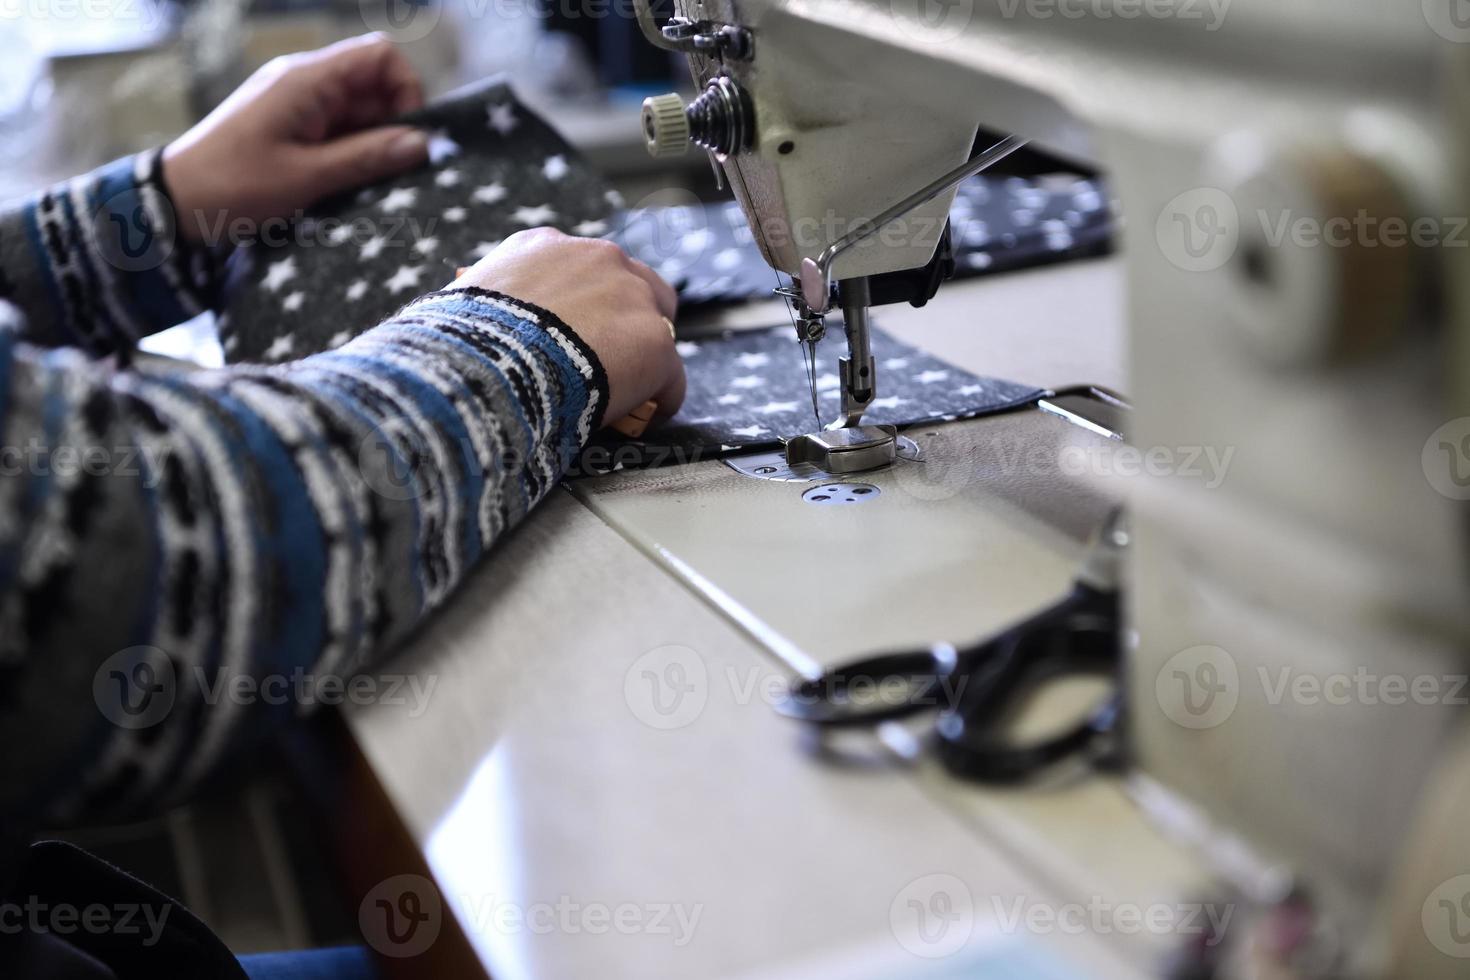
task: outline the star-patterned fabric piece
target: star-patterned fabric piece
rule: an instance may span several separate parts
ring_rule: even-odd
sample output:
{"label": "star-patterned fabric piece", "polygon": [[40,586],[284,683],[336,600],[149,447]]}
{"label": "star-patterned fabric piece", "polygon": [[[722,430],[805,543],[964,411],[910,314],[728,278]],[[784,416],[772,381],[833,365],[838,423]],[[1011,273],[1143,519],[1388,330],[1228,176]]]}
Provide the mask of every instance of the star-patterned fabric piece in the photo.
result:
{"label": "star-patterned fabric piece", "polygon": [[[1020,269],[1066,260],[1105,254],[1112,248],[1113,218],[1102,182],[1070,175],[1031,177],[980,175],[960,184],[950,215],[957,279]],[[683,309],[769,297],[778,279],[760,255],[752,229],[737,202],[621,211],[614,219],[611,237],[677,287]]]}
{"label": "star-patterned fabric piece", "polygon": [[[220,325],[222,345],[229,361],[270,361],[302,356],[338,345],[381,321],[416,296],[449,283],[457,267],[474,263],[515,231],[548,224],[583,237],[610,237],[677,286],[683,310],[768,297],[779,279],[761,258],[752,231],[737,203],[615,211],[620,197],[544,122],[518,102],[507,84],[493,79],[464,90],[402,120],[428,132],[430,165],[398,180],[323,204],[295,225],[285,239],[239,247],[230,258]],[[1069,176],[1001,177],[982,175],[960,185],[951,213],[958,276],[993,273],[1109,251],[1113,222],[1104,188],[1099,181]]]}
{"label": "star-patterned fabric piece", "polygon": [[228,361],[280,361],[334,348],[385,319],[414,298],[450,283],[457,267],[471,264],[512,233],[531,227],[550,224],[570,233],[604,232],[618,199],[609,187],[553,129],[517,101],[506,83],[493,79],[461,91],[399,121],[422,128],[429,136],[429,165],[406,176],[318,206],[281,238],[240,247],[231,258],[219,331]]}
{"label": "star-patterned fabric piece", "polygon": [[[816,430],[810,388],[802,352],[789,325],[763,329],[732,331],[705,339],[678,341],[688,380],[687,399],[677,415],[648,429],[640,439],[630,440],[606,431],[597,437],[574,469],[574,475],[590,475],[612,469],[650,467],[718,458],[777,447],[782,439]],[[1041,389],[966,372],[874,328],[871,337],[879,392],[864,417],[864,422],[906,425],[971,418],[1027,405],[1045,394]],[[818,349],[817,391],[823,424],[836,418],[841,401],[835,361],[843,332],[836,323]]]}

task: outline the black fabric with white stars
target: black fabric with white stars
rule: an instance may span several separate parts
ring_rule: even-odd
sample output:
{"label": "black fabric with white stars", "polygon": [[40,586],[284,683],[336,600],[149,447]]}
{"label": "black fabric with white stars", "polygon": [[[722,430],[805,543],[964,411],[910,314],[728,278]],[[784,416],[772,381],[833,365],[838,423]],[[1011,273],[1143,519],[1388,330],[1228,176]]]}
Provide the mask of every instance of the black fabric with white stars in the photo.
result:
{"label": "black fabric with white stars", "polygon": [[[399,179],[323,205],[289,229],[275,226],[231,257],[219,332],[229,361],[284,361],[338,346],[397,311],[405,302],[450,282],[457,267],[471,264],[516,230],[549,224],[572,234],[613,238],[679,288],[682,309],[768,297],[778,279],[760,257],[751,229],[736,202],[614,211],[620,198],[552,128],[517,101],[506,83],[495,79],[468,88],[402,120],[431,132],[430,166]],[[998,177],[982,175],[960,185],[951,214],[958,277],[1005,271],[1109,251],[1113,220],[1100,182],[1072,176]]]}
{"label": "black fabric with white stars", "polygon": [[[630,440],[606,431],[596,437],[574,472],[588,474],[614,469],[651,467],[726,457],[780,446],[780,440],[818,429],[801,349],[789,324],[782,327],[727,332],[707,339],[678,342],[689,379],[685,404],[673,419],[649,429],[641,439]],[[903,425],[978,417],[1031,403],[1045,393],[1034,387],[970,374],[874,328],[870,339],[877,372],[878,394],[862,421]],[[829,329],[829,339],[818,346],[817,398],[823,424],[837,417],[840,400],[839,380],[834,369],[843,334],[838,319]]]}
{"label": "black fabric with white stars", "polygon": [[219,333],[228,361],[282,361],[337,347],[386,318],[416,297],[443,287],[454,278],[456,267],[470,265],[513,232],[547,224],[578,235],[599,236],[609,231],[608,216],[620,202],[605,182],[554,130],[518,102],[507,84],[495,79],[464,90],[400,121],[429,131],[431,165],[399,179],[323,205],[289,229],[276,228],[231,256]]}
{"label": "black fabric with white stars", "polygon": [[[748,222],[736,203],[621,210],[618,196],[552,128],[516,101],[507,84],[494,80],[463,91],[404,120],[431,132],[430,167],[318,208],[290,232],[288,244],[253,244],[232,255],[221,334],[229,361],[284,361],[336,347],[391,315],[415,297],[450,282],[457,267],[472,263],[516,230],[549,224],[576,235],[612,238],[678,287],[683,309],[769,297],[777,277],[761,258]],[[766,449],[817,427],[803,357],[788,325],[678,343],[689,375],[688,400],[678,415],[633,441],[604,431],[572,469],[573,474],[692,461]],[[1003,177],[983,175],[961,184],[950,212],[958,277],[998,272],[1108,252],[1114,223],[1100,182],[1075,176]],[[1032,402],[1044,393],[1033,387],[969,374],[874,329],[872,339],[879,393],[863,421],[904,425],[979,416]],[[841,330],[819,350],[816,382],[822,422],[834,419],[840,402],[833,344],[840,344]]]}
{"label": "black fabric with white stars", "polygon": [[[1098,180],[1066,175],[1031,177],[982,175],[961,183],[950,213],[957,279],[1106,254],[1111,249],[1113,221],[1103,188]],[[678,288],[683,309],[770,297],[777,278],[761,256],[752,230],[738,203],[732,201],[719,204],[676,206],[621,212],[614,220],[613,238]]]}

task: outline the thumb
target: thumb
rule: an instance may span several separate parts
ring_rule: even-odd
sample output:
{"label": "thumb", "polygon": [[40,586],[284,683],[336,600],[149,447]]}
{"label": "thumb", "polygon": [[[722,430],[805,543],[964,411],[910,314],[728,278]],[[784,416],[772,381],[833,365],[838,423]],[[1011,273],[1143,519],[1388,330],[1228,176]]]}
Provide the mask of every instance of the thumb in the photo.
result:
{"label": "thumb", "polygon": [[428,136],[422,131],[408,126],[386,126],[343,136],[315,146],[310,149],[314,196],[321,198],[394,177],[423,165],[428,161]]}

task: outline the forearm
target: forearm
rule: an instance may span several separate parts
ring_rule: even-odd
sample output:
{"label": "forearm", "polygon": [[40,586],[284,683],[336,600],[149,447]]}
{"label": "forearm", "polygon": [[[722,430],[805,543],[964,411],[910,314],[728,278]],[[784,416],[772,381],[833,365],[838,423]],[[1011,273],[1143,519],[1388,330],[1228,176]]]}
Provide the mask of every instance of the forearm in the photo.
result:
{"label": "forearm", "polygon": [[0,297],[16,304],[26,317],[25,341],[43,346],[78,346],[94,354],[130,348],[139,338],[191,318],[209,308],[214,299],[214,263],[209,252],[177,235],[175,213],[162,177],[158,150],[117,161],[57,186],[0,214]]}
{"label": "forearm", "polygon": [[[0,661],[8,664],[0,738],[31,747],[0,782],[6,811],[64,822],[153,808],[185,794],[236,748],[286,720],[292,709],[210,696],[242,677],[258,683],[298,672],[348,678],[398,641],[450,593],[470,567],[545,494],[600,421],[608,390],[596,356],[550,315],[485,292],[429,296],[340,349],[277,368],[250,367],[183,375],[141,370],[108,374],[68,352],[3,351],[12,395],[3,445],[18,446],[39,438],[43,451],[18,475],[6,464],[0,477],[0,513],[20,516],[0,530],[1,636],[14,639]],[[114,466],[103,476],[61,477],[58,452],[63,446],[99,447]],[[158,719],[127,712],[149,708],[136,681],[162,682],[171,671],[170,704]],[[116,657],[141,645],[160,651]]]}

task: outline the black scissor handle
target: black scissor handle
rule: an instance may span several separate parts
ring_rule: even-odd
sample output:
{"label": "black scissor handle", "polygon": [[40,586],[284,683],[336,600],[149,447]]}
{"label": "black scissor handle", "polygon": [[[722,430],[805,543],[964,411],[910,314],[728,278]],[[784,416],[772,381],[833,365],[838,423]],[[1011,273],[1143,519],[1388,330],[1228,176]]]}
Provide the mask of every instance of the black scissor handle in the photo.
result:
{"label": "black scissor handle", "polygon": [[[1069,756],[1086,755],[1096,762],[1116,746],[1124,712],[1120,605],[1121,555],[1130,538],[1122,510],[1113,511],[1096,537],[1071,591],[1058,602],[988,640],[958,651],[945,644],[922,651],[887,654],[858,661],[793,684],[775,708],[782,715],[820,727],[873,726],[933,709],[940,710],[935,739],[939,757],[950,771],[965,778],[993,782],[1015,782],[1037,774]],[[1034,691],[1059,675],[1099,674],[1113,682],[1112,693],[1077,724],[1055,737],[1025,744],[1006,737],[1004,729],[1011,713]]]}
{"label": "black scissor handle", "polygon": [[883,654],[858,660],[824,672],[819,677],[795,681],[774,707],[782,716],[824,727],[871,726],[932,710],[951,712],[989,691],[1004,698],[1016,669],[1011,664],[1017,639],[1056,629],[1070,618],[1097,615],[1099,591],[1080,585],[1064,599],[993,638],[959,651],[947,644],[937,644],[927,650]]}
{"label": "black scissor handle", "polygon": [[[936,754],[949,771],[958,776],[982,782],[1012,783],[1027,779],[1068,758],[1088,754],[1119,727],[1122,712],[1119,601],[1118,594],[1080,585],[1057,605],[997,638],[991,672],[979,683],[969,686],[954,709],[943,714],[936,724]],[[1012,710],[1025,701],[1025,696],[1060,676],[1099,675],[1113,683],[1112,692],[1077,724],[1051,738],[1025,743],[1011,740],[1002,732]]]}

